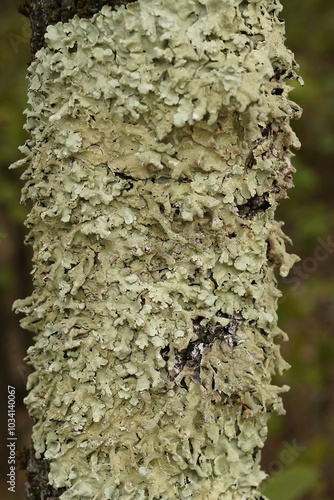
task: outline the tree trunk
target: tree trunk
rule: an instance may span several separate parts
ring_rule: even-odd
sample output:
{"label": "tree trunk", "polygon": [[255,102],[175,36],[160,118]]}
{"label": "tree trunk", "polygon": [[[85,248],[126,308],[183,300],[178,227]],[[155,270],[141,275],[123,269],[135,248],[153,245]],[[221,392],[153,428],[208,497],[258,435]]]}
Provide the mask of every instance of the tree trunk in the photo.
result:
{"label": "tree trunk", "polygon": [[36,335],[35,345],[29,349],[29,360],[35,371],[29,378],[28,410],[35,421],[33,436],[37,470],[50,463],[48,492],[30,493],[29,498],[58,498],[64,500],[145,499],[262,499],[259,486],[264,476],[259,463],[271,411],[283,412],[279,393],[286,389],[271,385],[272,375],[286,368],[276,341],[285,335],[277,328],[275,267],[285,277],[297,257],[285,253],[286,238],[273,216],[278,202],[292,185],[291,147],[299,145],[289,125],[290,118],[299,115],[299,108],[288,99],[289,81],[296,77],[293,55],[284,46],[284,25],[277,16],[281,9],[278,0],[241,1],[237,0],[142,0],[114,9],[110,2],[91,19],[72,18],[75,11],[85,18],[98,11],[104,2],[62,2],[53,15],[47,10],[56,0],[32,0],[33,53],[39,47],[47,24],[63,21],[47,28],[46,45],[31,64],[27,128],[31,135],[23,150],[26,156],[24,199],[34,204],[26,223],[31,229],[27,240],[34,248],[33,295],[16,303],[16,309],[27,314],[21,324]]}
{"label": "tree trunk", "polygon": [[37,51],[45,46],[44,34],[48,26],[60,22],[68,22],[75,14],[81,18],[90,18],[100,10],[104,5],[108,5],[112,8],[130,3],[136,0],[27,0],[19,5],[19,11],[30,18],[32,34],[31,41],[31,50],[32,58],[34,58]]}

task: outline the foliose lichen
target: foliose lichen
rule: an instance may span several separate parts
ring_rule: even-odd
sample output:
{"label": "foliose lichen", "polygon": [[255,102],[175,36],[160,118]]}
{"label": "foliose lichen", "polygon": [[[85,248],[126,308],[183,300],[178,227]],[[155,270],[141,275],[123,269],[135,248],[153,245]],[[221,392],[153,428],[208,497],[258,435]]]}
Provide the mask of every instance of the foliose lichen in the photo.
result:
{"label": "foliose lichen", "polygon": [[272,375],[285,369],[276,340],[286,337],[277,326],[275,267],[285,277],[296,258],[285,252],[286,237],[273,217],[278,201],[292,184],[291,148],[300,145],[289,125],[290,119],[299,115],[300,110],[288,97],[290,80],[296,78],[293,54],[284,47],[284,25],[278,17],[281,7],[278,0],[141,0],[116,10],[105,7],[90,20],[75,18],[47,28],[47,48],[40,50],[30,68],[29,108],[26,127],[31,136],[22,150],[26,154],[23,199],[34,204],[26,222],[30,230],[27,240],[34,248],[33,296],[16,302],[16,309],[27,314],[21,324],[36,335],[28,357],[35,370],[28,382],[27,408],[35,421],[33,436],[37,457],[51,461],[49,481],[54,488],[66,488],[61,500],[150,499],[260,500],[258,487],[265,475],[260,469],[260,451],[266,439],[268,417],[272,411],[283,412],[280,394],[284,389],[271,384]]}

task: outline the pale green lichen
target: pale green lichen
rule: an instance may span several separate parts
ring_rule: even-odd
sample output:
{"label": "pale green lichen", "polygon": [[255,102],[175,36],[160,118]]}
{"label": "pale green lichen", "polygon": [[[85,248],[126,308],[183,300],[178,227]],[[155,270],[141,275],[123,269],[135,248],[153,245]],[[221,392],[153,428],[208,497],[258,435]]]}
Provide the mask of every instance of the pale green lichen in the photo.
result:
{"label": "pale green lichen", "polygon": [[277,327],[276,302],[280,294],[276,288],[274,266],[285,276],[296,258],[285,253],[285,236],[273,218],[277,202],[291,185],[290,146],[299,146],[288,121],[300,111],[287,97],[290,88],[286,81],[295,77],[293,56],[284,46],[284,28],[277,16],[281,8],[277,0],[242,1],[238,0],[142,0],[114,11],[105,6],[92,20],[76,19],[47,28],[47,48],[39,51],[31,70],[27,126],[31,136],[23,150],[27,157],[23,198],[34,203],[26,224],[32,229],[27,238],[34,248],[33,295],[15,305],[26,317],[21,324],[36,335],[35,345],[29,349],[29,360],[36,370],[29,378],[28,410],[35,421],[33,436],[37,456],[51,460],[49,480],[54,487],[66,487],[61,500],[145,499],[262,499],[258,487],[264,476],[258,465],[267,430],[269,412],[282,410],[279,388],[270,384],[272,375],[286,368],[275,339],[284,335]]}

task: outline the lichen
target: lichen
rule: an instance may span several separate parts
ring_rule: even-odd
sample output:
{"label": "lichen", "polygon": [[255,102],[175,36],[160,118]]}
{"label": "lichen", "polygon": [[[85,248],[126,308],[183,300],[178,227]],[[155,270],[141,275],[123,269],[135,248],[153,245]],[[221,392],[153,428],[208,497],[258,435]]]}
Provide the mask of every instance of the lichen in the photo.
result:
{"label": "lichen", "polygon": [[272,375],[286,368],[275,339],[285,337],[277,325],[276,267],[284,277],[297,257],[286,254],[286,238],[273,216],[278,202],[292,184],[291,147],[299,147],[288,121],[301,112],[288,98],[288,81],[296,77],[293,55],[284,45],[284,27],[278,17],[281,7],[277,0],[242,1],[238,0],[141,0],[116,10],[105,7],[90,20],[75,18],[49,27],[46,34],[47,47],[39,51],[30,68],[29,108],[26,127],[31,137],[22,149],[26,156],[24,199],[34,204],[26,223],[30,230],[27,240],[34,248],[33,295],[16,303],[16,310],[26,313],[21,325],[35,334],[35,343],[27,355],[35,371],[29,378],[27,406],[35,422],[33,437],[36,455],[50,461],[49,483],[55,488],[66,488],[61,500],[150,499],[260,500],[259,486],[265,475],[259,468],[260,452],[266,438],[268,417],[272,411],[283,412],[280,392],[286,389],[271,385]]}

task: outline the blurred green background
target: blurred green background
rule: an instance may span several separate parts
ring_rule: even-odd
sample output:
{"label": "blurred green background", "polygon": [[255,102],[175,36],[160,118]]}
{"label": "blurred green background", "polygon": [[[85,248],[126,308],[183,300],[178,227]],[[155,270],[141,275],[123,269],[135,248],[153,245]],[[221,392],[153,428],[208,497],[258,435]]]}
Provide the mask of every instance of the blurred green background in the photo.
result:
{"label": "blurred green background", "polygon": [[[332,0],[284,0],[282,17],[286,20],[287,44],[296,56],[305,85],[304,89],[297,85],[291,96],[304,110],[302,119],[294,124],[294,129],[302,142],[302,148],[294,159],[296,188],[290,192],[291,200],[284,200],[278,212],[278,218],[285,221],[286,232],[294,240],[291,249],[303,259],[296,264],[289,277],[279,282],[283,295],[279,303],[280,327],[289,334],[290,341],[282,346],[284,357],[293,367],[275,382],[280,385],[287,384],[292,388],[284,397],[286,417],[271,417],[269,437],[263,452],[263,467],[272,477],[264,484],[263,491],[270,500],[330,500],[334,498],[334,338],[334,245],[333,200],[334,180],[333,170],[334,148],[334,5]],[[29,21],[17,13],[15,0],[2,0],[0,26],[0,298],[1,347],[0,352],[1,429],[2,442],[0,460],[2,499],[24,500],[24,473],[18,471],[16,493],[7,493],[6,476],[8,470],[5,440],[7,433],[7,384],[15,386],[17,399],[16,418],[17,449],[29,445],[31,422],[23,406],[26,378],[29,371],[23,360],[27,348],[31,341],[29,334],[19,329],[18,318],[10,311],[13,300],[30,294],[31,251],[23,245],[25,208],[19,205],[21,184],[19,171],[9,171],[8,166],[21,156],[17,148],[25,142],[23,110],[26,102],[26,73],[29,60]]]}

